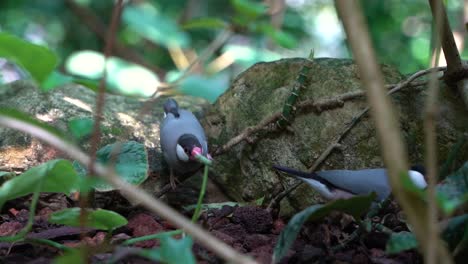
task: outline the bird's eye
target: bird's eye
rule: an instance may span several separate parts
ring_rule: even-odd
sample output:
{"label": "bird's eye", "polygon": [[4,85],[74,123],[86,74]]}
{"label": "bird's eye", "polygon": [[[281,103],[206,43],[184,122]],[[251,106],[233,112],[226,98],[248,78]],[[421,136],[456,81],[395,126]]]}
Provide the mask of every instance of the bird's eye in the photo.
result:
{"label": "bird's eye", "polygon": [[184,148],[185,153],[188,154],[189,153],[189,149],[188,148]]}

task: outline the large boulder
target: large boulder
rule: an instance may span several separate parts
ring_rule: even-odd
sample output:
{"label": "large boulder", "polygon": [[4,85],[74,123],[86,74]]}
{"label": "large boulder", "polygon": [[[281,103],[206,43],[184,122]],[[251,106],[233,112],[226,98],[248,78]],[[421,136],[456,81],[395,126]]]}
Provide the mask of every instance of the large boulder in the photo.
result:
{"label": "large boulder", "polygon": [[[291,124],[290,129],[274,132],[262,132],[253,138],[253,144],[243,141],[222,155],[216,156],[213,169],[215,181],[222,186],[228,195],[239,201],[250,201],[263,197],[270,198],[295,180],[278,175],[272,168],[272,164],[279,164],[302,170],[306,170],[345,128],[348,123],[367,106],[365,96],[354,100],[346,101],[342,107],[315,113],[311,111],[300,111]],[[204,124],[212,150],[221,146],[250,126],[256,125],[263,119],[281,110],[302,67],[307,61],[303,59],[285,59],[267,63],[258,63],[238,76],[228,91],[218,99],[213,107],[206,113]],[[331,98],[344,93],[363,90],[357,66],[351,59],[314,59],[308,73],[309,83],[301,93],[298,100]],[[366,116],[345,136],[338,151],[333,151],[319,169],[354,169],[383,167],[380,150],[376,137],[375,127],[370,117]],[[424,156],[423,112],[427,88],[407,88],[391,96],[398,111],[401,130],[407,145],[410,163],[422,163]],[[444,161],[448,152],[459,136],[467,136],[468,116],[461,100],[445,87],[441,90],[441,112],[437,127],[438,137],[438,151],[440,164]],[[282,214],[289,214],[321,200],[309,187],[303,184],[282,202]],[[404,78],[395,68],[383,65],[381,68],[386,84],[396,84]],[[456,160],[456,167],[468,159],[468,148],[464,148]]]}

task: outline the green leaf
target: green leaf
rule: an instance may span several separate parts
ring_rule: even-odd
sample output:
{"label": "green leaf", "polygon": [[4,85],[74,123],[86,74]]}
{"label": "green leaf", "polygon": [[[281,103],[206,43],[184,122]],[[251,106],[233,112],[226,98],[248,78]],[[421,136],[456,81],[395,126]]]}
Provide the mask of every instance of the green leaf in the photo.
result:
{"label": "green leaf", "polygon": [[0,185],[4,182],[11,179],[15,177],[17,175],[13,172],[10,172],[0,171]]}
{"label": "green leaf", "polygon": [[257,18],[262,15],[265,14],[267,9],[265,5],[257,1],[247,0],[230,0],[231,4],[234,8],[236,12],[250,19],[254,19]]}
{"label": "green leaf", "polygon": [[181,239],[175,239],[168,235],[166,235],[160,239],[161,243],[161,255],[164,261],[168,263],[174,263],[172,264],[182,263],[186,263],[188,264],[195,263],[195,258],[192,252],[192,248],[193,242],[192,238],[190,236],[186,236]]}
{"label": "green leaf", "polygon": [[295,240],[302,226],[306,221],[317,220],[326,216],[333,211],[340,211],[351,215],[356,219],[360,217],[363,213],[367,211],[374,200],[376,196],[374,192],[367,196],[356,196],[345,200],[341,199],[330,202],[324,205],[314,205],[303,210],[292,217],[288,224],[282,232],[275,247],[273,255],[273,263],[279,262],[289,249]]}
{"label": "green leaf", "polygon": [[165,235],[160,239],[161,243],[161,247],[157,249],[145,250],[139,252],[140,256],[156,261],[171,264],[176,264],[180,263],[189,264],[196,263],[195,258],[192,252],[193,239],[189,236],[186,236],[180,239],[174,239],[169,235]]}
{"label": "green leaf", "polygon": [[466,162],[460,169],[448,176],[446,178],[443,182],[437,185],[437,196],[439,204],[443,211],[447,214],[451,214],[458,208],[464,204],[468,201],[468,162]]}
{"label": "green leaf", "polygon": [[[139,185],[147,179],[148,175],[148,163],[146,150],[143,144],[133,141],[111,144],[102,148],[96,153],[98,162],[104,165],[114,165],[115,161],[115,169],[117,174],[126,182],[135,185]],[[114,190],[114,187],[110,185],[103,180],[99,180],[99,183],[95,185],[95,189],[102,192]],[[75,161],[73,165],[80,175],[85,176],[87,172],[86,168]],[[116,154],[116,158],[112,157]],[[118,154],[113,152],[118,151]]]}
{"label": "green leaf", "polygon": [[38,166],[32,168],[20,175],[4,183],[0,188],[0,209],[6,201],[12,199],[33,193],[39,181],[44,179],[41,191],[39,192],[58,192],[68,194],[77,186],[78,178],[77,174],[69,160],[56,159],[58,160],[52,160]]}
{"label": "green leaf", "polygon": [[227,27],[228,25],[224,20],[212,17],[202,17],[200,18],[195,18],[185,23],[182,27],[187,30],[188,29],[222,29]]}
{"label": "green leaf", "polygon": [[62,255],[58,257],[55,258],[52,263],[55,264],[83,264],[87,263],[86,259],[85,258],[85,252],[82,250],[78,248],[79,249],[73,249],[66,252]]}
{"label": "green leaf", "polygon": [[[86,209],[87,215],[87,220],[85,224],[86,227],[93,228],[101,230],[112,230],[125,225],[129,222],[126,219],[126,218],[115,212],[107,210],[101,209],[92,210],[90,209]],[[57,224],[61,224],[69,226],[78,227],[80,226],[80,216],[81,208],[68,208],[51,214],[49,218],[49,222]]]}
{"label": "green leaf", "polygon": [[68,127],[73,136],[78,140],[88,136],[92,133],[93,129],[94,122],[93,119],[89,118],[73,118],[75,119],[71,119],[68,123]]}
{"label": "green leaf", "polygon": [[275,41],[275,42],[283,47],[291,49],[297,46],[297,40],[291,35],[279,29],[274,28],[271,24],[266,24],[266,23],[260,25],[258,30],[268,36]]}
{"label": "green leaf", "polygon": [[215,102],[217,98],[225,92],[229,85],[229,80],[227,75],[223,74],[218,74],[218,75],[210,77],[203,76],[199,75],[191,75],[186,78],[182,81],[177,89],[181,92],[185,94],[206,99],[211,103]]}
{"label": "green leaf", "polygon": [[465,135],[459,135],[456,142],[451,146],[443,164],[440,169],[439,178],[440,179],[445,179],[446,177],[450,172],[450,170],[453,166],[456,160],[460,157],[461,151],[467,148],[468,146],[468,137]]}
{"label": "green leaf", "polygon": [[42,83],[40,88],[44,91],[49,91],[53,89],[64,85],[73,82],[73,77],[61,73],[57,71],[53,71]]}
{"label": "green leaf", "polygon": [[58,59],[56,55],[46,47],[31,43],[8,33],[0,32],[0,56],[17,64],[27,70],[38,83],[42,83],[54,69],[58,63]]}
{"label": "green leaf", "polygon": [[160,83],[157,75],[148,69],[141,66],[116,57],[110,57],[106,60],[103,54],[99,52],[88,50],[82,50],[71,53],[65,62],[65,67],[67,72],[74,75],[73,82],[83,85],[94,91],[97,91],[100,83],[99,80],[103,75],[104,66],[106,66],[107,77],[106,80],[106,91],[112,93],[138,97],[149,97],[155,92],[156,88]]}
{"label": "green leaf", "polygon": [[447,242],[449,249],[454,250],[461,243],[468,240],[468,214],[462,214],[464,215],[457,216],[449,219],[447,224],[445,228],[442,233],[442,238]]}
{"label": "green leaf", "polygon": [[235,58],[235,62],[239,64],[244,67],[249,67],[258,62],[265,62],[277,60],[281,58],[281,55],[264,49],[256,49],[250,46],[245,46],[229,44],[223,47],[223,52],[229,52]]}
{"label": "green leaf", "polygon": [[394,254],[407,250],[415,248],[418,246],[418,242],[415,237],[411,232],[404,231],[396,233],[392,233],[386,245],[386,252],[390,254]]}
{"label": "green leaf", "polygon": [[181,47],[188,47],[190,41],[188,35],[184,32],[180,30],[174,18],[169,17],[155,11],[153,6],[145,5],[129,5],[124,9],[122,17],[123,21],[134,31],[144,38],[166,47],[169,48],[175,45]]}
{"label": "green leaf", "polygon": [[88,88],[93,91],[97,92],[99,88],[99,82],[98,80],[94,80],[85,78],[77,78],[75,77],[73,81],[74,83],[82,85]]}

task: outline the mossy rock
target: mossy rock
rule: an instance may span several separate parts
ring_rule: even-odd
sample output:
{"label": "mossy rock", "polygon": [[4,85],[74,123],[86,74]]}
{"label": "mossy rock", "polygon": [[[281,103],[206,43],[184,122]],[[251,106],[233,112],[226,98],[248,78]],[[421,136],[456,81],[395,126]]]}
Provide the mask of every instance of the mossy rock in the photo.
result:
{"label": "mossy rock", "polygon": [[[303,170],[307,169],[344,129],[346,125],[367,106],[366,98],[362,97],[351,101],[346,101],[342,107],[317,113],[311,111],[299,112],[291,124],[292,131],[264,132],[257,135],[253,144],[243,141],[222,155],[216,156],[213,169],[213,179],[224,188],[228,195],[238,201],[252,201],[262,197],[268,198],[292,183],[293,179],[278,175],[271,167],[274,163]],[[247,127],[258,124],[261,120],[281,110],[304,63],[310,63],[311,68],[308,74],[309,83],[301,93],[299,100],[332,98],[343,93],[363,90],[357,66],[352,60],[327,58],[315,59],[312,63],[305,59],[294,58],[265,63],[258,63],[239,75],[225,94],[221,96],[207,113],[203,122],[212,151],[220,147]],[[383,167],[380,150],[376,137],[375,127],[369,116],[365,116],[343,139],[341,148],[332,152],[319,169],[354,169]],[[398,114],[402,133],[406,141],[410,162],[419,164],[423,163],[424,152],[423,115],[426,87],[420,88],[406,88],[391,97]],[[438,136],[438,153],[441,164],[449,151],[459,136],[467,136],[468,117],[461,101],[448,87],[442,87],[441,96],[441,112],[437,128]],[[282,214],[288,214],[322,200],[308,186],[302,185],[282,202]],[[405,78],[393,67],[382,65],[381,68],[386,84],[396,84]],[[468,159],[468,148],[463,148],[456,162],[458,166]]]}

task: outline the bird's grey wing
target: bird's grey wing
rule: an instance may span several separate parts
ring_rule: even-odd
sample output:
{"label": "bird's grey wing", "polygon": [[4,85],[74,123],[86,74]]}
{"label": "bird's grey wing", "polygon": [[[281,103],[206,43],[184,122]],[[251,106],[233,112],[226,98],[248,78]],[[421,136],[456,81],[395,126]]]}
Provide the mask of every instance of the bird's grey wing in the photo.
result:
{"label": "bird's grey wing", "polygon": [[374,191],[377,193],[377,199],[381,200],[386,198],[391,192],[391,189],[389,185],[388,180],[385,169],[366,169],[362,170],[336,170],[320,171],[315,173],[322,178],[339,188],[349,191],[355,194],[368,194]]}
{"label": "bird's grey wing", "polygon": [[161,149],[168,164],[171,167],[175,166],[178,162],[176,154],[176,146],[178,138],[181,136],[180,132],[177,128],[177,123],[176,119],[173,115],[169,114],[163,121],[160,127],[160,141]]}

